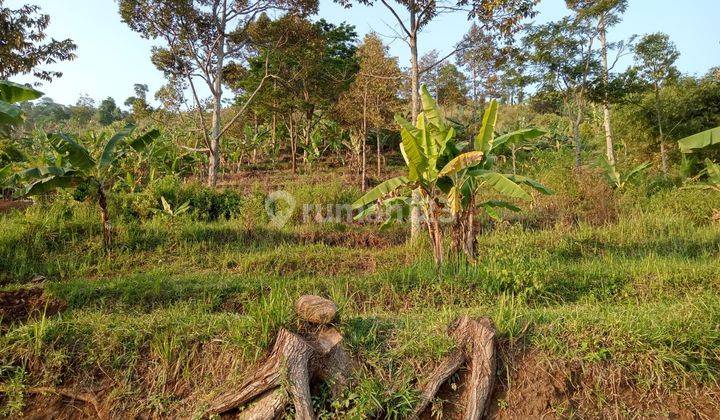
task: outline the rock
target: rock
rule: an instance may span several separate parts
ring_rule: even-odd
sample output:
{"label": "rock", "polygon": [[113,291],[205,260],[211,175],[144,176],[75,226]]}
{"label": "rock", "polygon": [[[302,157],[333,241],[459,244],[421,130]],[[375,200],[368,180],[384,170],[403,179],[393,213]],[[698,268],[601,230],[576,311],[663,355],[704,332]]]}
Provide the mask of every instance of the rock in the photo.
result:
{"label": "rock", "polygon": [[336,316],[338,309],[336,304],[330,300],[314,295],[304,295],[299,298],[295,305],[295,309],[298,316],[302,319],[309,322],[317,324],[329,324]]}

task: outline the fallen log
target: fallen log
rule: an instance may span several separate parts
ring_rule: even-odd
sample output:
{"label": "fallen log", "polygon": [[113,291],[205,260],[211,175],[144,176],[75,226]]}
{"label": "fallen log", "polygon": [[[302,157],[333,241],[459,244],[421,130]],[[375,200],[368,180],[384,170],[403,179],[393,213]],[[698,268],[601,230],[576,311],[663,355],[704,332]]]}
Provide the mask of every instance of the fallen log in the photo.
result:
{"label": "fallen log", "polygon": [[474,319],[467,316],[463,316],[453,323],[449,329],[449,333],[456,343],[456,349],[446,357],[423,383],[420,401],[409,418],[417,419],[429,406],[442,385],[464,365],[467,369],[467,373],[464,378],[463,394],[460,400],[463,409],[462,420],[480,420],[485,412],[494,386],[496,367],[495,340],[495,330],[489,318]]}

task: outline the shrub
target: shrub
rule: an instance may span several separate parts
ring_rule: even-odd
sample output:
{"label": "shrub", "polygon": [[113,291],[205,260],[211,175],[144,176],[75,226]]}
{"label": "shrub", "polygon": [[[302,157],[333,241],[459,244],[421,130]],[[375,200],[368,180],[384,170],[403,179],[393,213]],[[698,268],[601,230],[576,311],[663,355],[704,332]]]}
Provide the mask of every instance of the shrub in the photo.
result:
{"label": "shrub", "polygon": [[137,193],[119,193],[112,196],[112,203],[117,215],[125,219],[132,219],[136,218],[147,219],[162,209],[161,198],[165,198],[172,208],[176,208],[184,203],[188,202],[190,206],[190,214],[195,219],[203,221],[213,221],[223,218],[227,220],[237,217],[242,212],[243,198],[239,191],[227,189],[221,190],[208,187],[196,182],[183,183],[179,178],[172,176],[160,178],[149,185],[144,191]]}

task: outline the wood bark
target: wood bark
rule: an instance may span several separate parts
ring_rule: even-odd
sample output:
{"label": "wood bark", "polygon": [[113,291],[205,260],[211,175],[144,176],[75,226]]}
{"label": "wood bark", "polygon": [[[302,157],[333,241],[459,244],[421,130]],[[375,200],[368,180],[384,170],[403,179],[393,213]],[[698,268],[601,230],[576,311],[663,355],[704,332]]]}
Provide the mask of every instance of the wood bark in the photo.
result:
{"label": "wood bark", "polygon": [[239,418],[256,420],[273,419],[281,416],[288,404],[294,405],[296,419],[307,420],[316,418],[312,407],[311,382],[322,381],[328,384],[333,395],[339,396],[349,384],[352,360],[343,347],[343,336],[333,327],[321,326],[302,336],[284,329],[280,330],[270,353],[266,359],[255,366],[237,388],[220,395],[211,404],[203,417],[223,414],[240,409]]}

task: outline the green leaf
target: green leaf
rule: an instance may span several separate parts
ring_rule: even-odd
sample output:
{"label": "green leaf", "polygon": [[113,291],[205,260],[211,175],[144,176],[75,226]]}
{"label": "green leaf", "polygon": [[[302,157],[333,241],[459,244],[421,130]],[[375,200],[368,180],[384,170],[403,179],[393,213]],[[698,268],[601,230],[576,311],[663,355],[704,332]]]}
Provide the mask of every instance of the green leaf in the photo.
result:
{"label": "green leaf", "polygon": [[708,147],[720,143],[720,126],[712,129],[684,138],[677,142],[682,153],[692,153],[693,150]]}
{"label": "green leaf", "polygon": [[521,210],[519,207],[511,203],[505,201],[499,200],[490,200],[483,203],[482,202],[482,206],[486,207],[497,208],[504,208],[510,210],[514,212],[520,212]]}
{"label": "green leaf", "polygon": [[479,132],[475,138],[474,147],[475,151],[481,151],[486,154],[492,150],[494,135],[494,128],[497,120],[498,108],[498,101],[492,100],[489,105],[484,114],[482,126]]}
{"label": "green leaf", "polygon": [[0,80],[0,100],[13,104],[14,103],[37,99],[44,95],[43,93],[27,86],[15,83],[5,80]]}
{"label": "green leaf", "polygon": [[146,147],[159,137],[161,133],[158,129],[154,129],[136,138],[130,142],[130,146],[136,151],[139,152],[143,151]]}
{"label": "green leaf", "polygon": [[122,141],[127,137],[132,134],[136,127],[132,124],[129,124],[112,136],[105,146],[101,155],[99,163],[99,168],[101,171],[105,169],[111,165],[115,158],[115,150],[118,143]]}
{"label": "green leaf", "polygon": [[419,179],[420,174],[424,172],[427,168],[428,163],[426,157],[422,152],[417,137],[404,126],[401,130],[402,148],[401,150],[408,166],[410,179],[416,180]]}
{"label": "green leaf", "polygon": [[623,179],[623,183],[624,183],[632,179],[634,176],[647,169],[651,166],[651,162],[645,162],[639,165],[638,165],[632,169],[626,174],[624,175]]}
{"label": "green leaf", "polygon": [[425,115],[427,122],[435,126],[440,132],[445,132],[445,125],[443,117],[437,104],[430,94],[425,85],[422,85],[421,90],[421,100],[423,108],[423,114]]}
{"label": "green leaf", "polygon": [[360,220],[374,213],[378,210],[378,206],[377,204],[373,204],[373,205],[365,207],[364,209],[357,214],[353,219],[357,221]]}
{"label": "green leaf", "polygon": [[548,195],[555,195],[554,191],[546,186],[535,180],[524,176],[516,175],[506,175],[509,179],[515,182],[527,185],[543,194]]}
{"label": "green leaf", "polygon": [[482,161],[484,157],[484,153],[480,151],[473,151],[464,153],[456,157],[445,165],[438,175],[438,177],[448,176],[469,168]]}
{"label": "green leaf", "polygon": [[66,171],[64,168],[56,166],[41,166],[37,167],[29,168],[18,173],[17,175],[20,179],[25,180],[30,180],[34,179],[47,177],[49,175],[56,176],[60,176],[65,175]]}
{"label": "green leaf", "polygon": [[531,196],[517,184],[504,175],[494,172],[485,172],[477,175],[478,178],[501,194],[513,198],[517,198],[527,200],[532,200]]}
{"label": "green leaf", "polygon": [[710,159],[706,159],[705,162],[706,166],[706,170],[708,177],[708,181],[713,184],[720,184],[720,165],[713,163]]}
{"label": "green leaf", "polygon": [[0,124],[16,125],[23,121],[23,114],[21,109],[19,106],[13,105],[7,102],[0,100]]}
{"label": "green leaf", "polygon": [[40,180],[30,185],[24,195],[31,196],[46,193],[59,188],[71,188],[77,186],[84,178],[74,175],[53,176]]}
{"label": "green leaf", "polygon": [[493,143],[492,149],[495,149],[506,143],[511,144],[515,144],[534,139],[542,136],[546,134],[546,132],[535,128],[531,128],[529,129],[524,129],[505,134],[496,138]]}
{"label": "green leaf", "polygon": [[81,145],[72,138],[64,133],[49,136],[54,148],[59,152],[67,155],[68,159],[72,165],[84,171],[87,171],[95,166],[95,162],[90,155],[86,148]]}
{"label": "green leaf", "polygon": [[12,166],[9,164],[0,169],[0,181],[1,181],[9,177],[12,173]]}
{"label": "green leaf", "polygon": [[362,208],[369,204],[373,203],[384,196],[394,191],[400,187],[406,185],[410,182],[408,178],[401,175],[400,177],[392,178],[378,185],[352,204],[353,209],[357,209]]}

